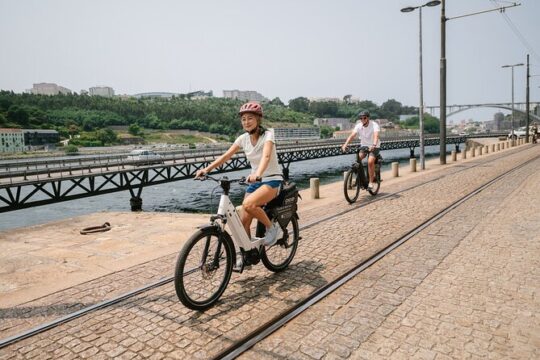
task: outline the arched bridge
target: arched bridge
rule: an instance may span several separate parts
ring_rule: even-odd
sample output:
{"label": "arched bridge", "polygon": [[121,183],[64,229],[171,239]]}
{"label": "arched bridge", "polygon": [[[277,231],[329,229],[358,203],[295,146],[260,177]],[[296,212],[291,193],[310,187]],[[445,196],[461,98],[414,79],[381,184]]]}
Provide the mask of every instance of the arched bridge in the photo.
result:
{"label": "arched bridge", "polygon": [[[512,103],[484,103],[482,104],[474,104],[450,105],[446,106],[447,112],[447,117],[454,115],[460,112],[476,108],[486,107],[489,108],[496,108],[508,110],[512,110]],[[524,114],[526,114],[526,102],[514,102],[514,111]],[[531,102],[529,103],[531,111],[529,114],[532,119],[540,122],[540,116],[536,115],[532,111],[536,106],[540,106],[540,102]],[[435,111],[439,111],[440,106],[425,106],[432,116]]]}

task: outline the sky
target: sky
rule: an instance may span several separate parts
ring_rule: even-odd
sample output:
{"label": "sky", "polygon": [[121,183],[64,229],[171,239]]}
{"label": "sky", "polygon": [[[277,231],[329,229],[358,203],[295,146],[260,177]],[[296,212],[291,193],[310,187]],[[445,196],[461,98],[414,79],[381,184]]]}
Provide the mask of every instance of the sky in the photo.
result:
{"label": "sky", "polygon": [[[342,97],[349,94],[356,98],[371,100],[380,105],[388,99],[396,99],[404,105],[419,106],[419,12],[401,13],[401,8],[424,4],[428,0],[190,0],[0,0],[0,89],[21,92],[40,82],[53,82],[77,92],[93,86],[111,86],[117,95],[156,91],[183,93],[198,90],[213,91],[215,96],[222,96],[225,89],[254,90],[271,99],[278,97],[286,103],[296,97]],[[520,0],[521,6],[510,8],[504,14],[492,12],[446,21],[447,104],[511,102],[511,70],[500,66],[526,62],[526,54],[530,54],[530,75],[540,74],[540,0]],[[424,105],[439,105],[439,74],[441,50],[440,25],[440,6],[422,8]],[[509,1],[477,0],[446,0],[446,16],[450,18],[507,5]],[[515,67],[515,101],[525,101],[526,67]],[[530,78],[531,100],[540,100],[540,76]],[[495,110],[461,112],[461,117],[492,117]]]}

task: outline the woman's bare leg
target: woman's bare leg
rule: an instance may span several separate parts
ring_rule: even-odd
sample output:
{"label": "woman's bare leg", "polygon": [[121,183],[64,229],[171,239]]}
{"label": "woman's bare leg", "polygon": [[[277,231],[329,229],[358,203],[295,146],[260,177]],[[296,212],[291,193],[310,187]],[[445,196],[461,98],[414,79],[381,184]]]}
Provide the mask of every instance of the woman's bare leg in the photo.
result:
{"label": "woman's bare leg", "polygon": [[250,235],[250,228],[252,219],[255,218],[261,222],[268,229],[271,225],[271,221],[261,207],[276,197],[279,188],[273,188],[267,185],[263,185],[254,192],[245,197],[242,205],[244,212],[243,210],[242,222],[248,235]]}

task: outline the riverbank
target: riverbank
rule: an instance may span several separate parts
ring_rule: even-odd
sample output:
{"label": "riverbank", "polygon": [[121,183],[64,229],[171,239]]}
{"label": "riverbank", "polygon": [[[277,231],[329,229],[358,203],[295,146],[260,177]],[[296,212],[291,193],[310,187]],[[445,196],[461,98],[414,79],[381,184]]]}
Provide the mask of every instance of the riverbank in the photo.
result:
{"label": "riverbank", "polygon": [[[178,252],[184,242],[195,231],[196,227],[208,221],[208,214],[171,213],[167,212],[99,212],[92,214],[74,217],[58,221],[0,232],[0,244],[3,250],[0,256],[0,306],[14,306],[74,285],[173,253]],[[301,190],[302,199],[299,204],[300,223],[306,224],[325,214],[337,204],[344,203],[342,181],[320,186],[320,199],[310,199],[310,189]],[[400,177],[394,178],[390,169],[382,172],[381,196],[385,194],[385,187],[398,183],[403,183],[424,175],[428,172],[443,171],[464,161],[471,161],[472,157],[452,163],[450,155],[445,166],[440,166],[438,158],[426,161],[426,171],[411,172],[410,166],[401,166]],[[84,235],[80,234],[80,230],[87,227],[101,225],[106,222],[111,223],[111,231]],[[369,200],[363,197],[358,202]]]}

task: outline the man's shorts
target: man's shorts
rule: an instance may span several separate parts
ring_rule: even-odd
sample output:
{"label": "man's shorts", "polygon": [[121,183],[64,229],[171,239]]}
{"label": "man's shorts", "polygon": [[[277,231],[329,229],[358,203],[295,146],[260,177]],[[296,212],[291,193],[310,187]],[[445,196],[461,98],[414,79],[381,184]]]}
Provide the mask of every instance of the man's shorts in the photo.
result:
{"label": "man's shorts", "polygon": [[[380,148],[375,148],[374,150],[369,152],[369,156],[375,157],[376,158],[378,157],[380,152]],[[359,156],[362,153],[364,153],[364,151],[360,150],[358,153]]]}
{"label": "man's shorts", "polygon": [[249,185],[247,189],[246,188],[246,193],[252,193],[256,191],[257,189],[263,185],[265,185],[269,186],[274,189],[279,188],[282,182],[281,180],[269,180],[271,181],[257,182]]}

